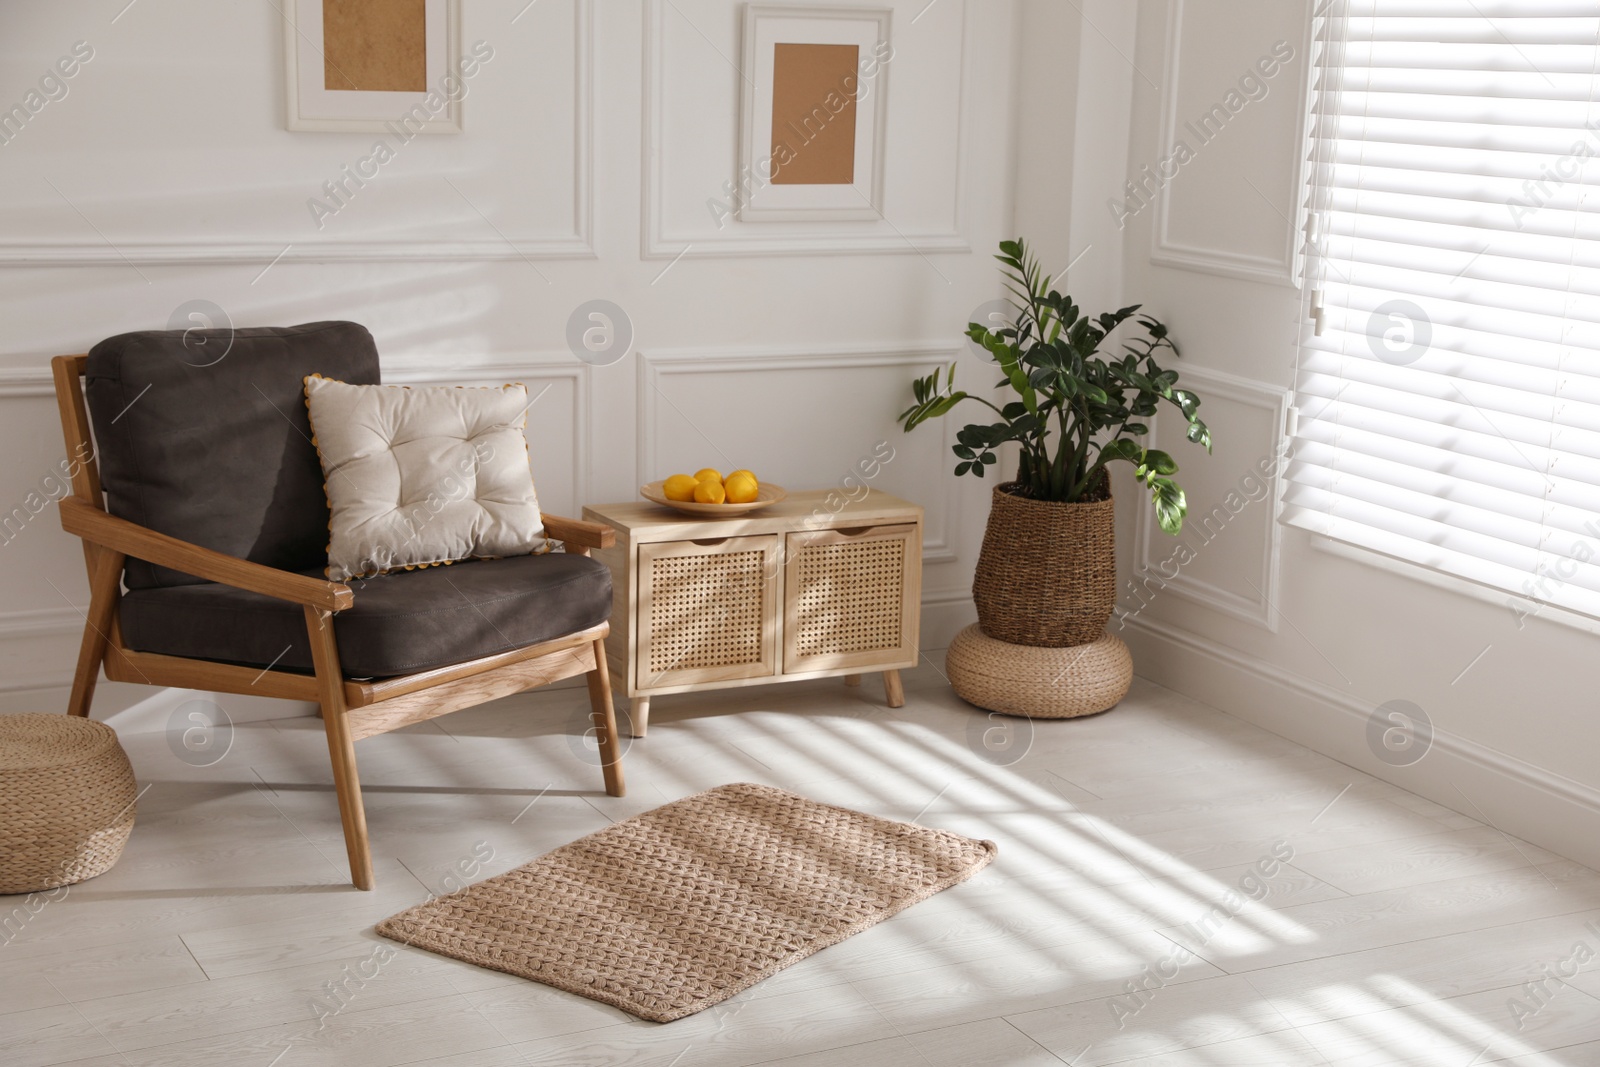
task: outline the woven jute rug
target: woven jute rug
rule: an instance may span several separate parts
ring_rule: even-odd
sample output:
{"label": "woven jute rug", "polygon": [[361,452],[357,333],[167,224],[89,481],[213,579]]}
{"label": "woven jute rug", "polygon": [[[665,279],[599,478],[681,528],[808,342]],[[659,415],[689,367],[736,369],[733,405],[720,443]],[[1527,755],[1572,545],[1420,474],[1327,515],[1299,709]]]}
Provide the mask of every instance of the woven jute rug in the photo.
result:
{"label": "woven jute rug", "polygon": [[389,917],[376,928],[385,937],[613,1005],[650,1021],[667,1022],[697,1013],[975,874],[991,861],[995,844],[830,806],[776,788],[736,783],[673,802],[575,841],[512,871]]}

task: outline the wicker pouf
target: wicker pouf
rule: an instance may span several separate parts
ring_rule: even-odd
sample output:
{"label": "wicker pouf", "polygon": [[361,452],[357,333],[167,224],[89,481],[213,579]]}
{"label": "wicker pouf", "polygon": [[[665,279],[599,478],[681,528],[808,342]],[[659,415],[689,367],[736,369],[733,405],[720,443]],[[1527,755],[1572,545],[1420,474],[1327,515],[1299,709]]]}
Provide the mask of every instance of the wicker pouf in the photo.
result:
{"label": "wicker pouf", "polygon": [[117,862],[134,824],[137,789],[131,766],[112,729],[103,723],[63,714],[0,715],[0,895],[33,892],[79,882],[105,872]]}
{"label": "wicker pouf", "polygon": [[1132,657],[1123,641],[1107,632],[1092,643],[1062,648],[1010,644],[986,636],[975,623],[959,633],[946,652],[946,672],[957,694],[970,703],[992,711],[1036,718],[1072,718],[1107,711],[1123,698],[1132,684]]}

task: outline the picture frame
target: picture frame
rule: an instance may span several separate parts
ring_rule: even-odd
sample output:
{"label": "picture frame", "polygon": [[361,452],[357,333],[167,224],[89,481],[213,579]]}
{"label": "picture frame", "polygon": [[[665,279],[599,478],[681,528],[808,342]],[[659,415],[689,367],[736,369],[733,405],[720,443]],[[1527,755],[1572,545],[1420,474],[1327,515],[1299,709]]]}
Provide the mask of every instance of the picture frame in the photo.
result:
{"label": "picture frame", "polygon": [[743,85],[740,122],[740,170],[735,179],[739,219],[746,222],[867,221],[882,219],[889,66],[893,57],[891,8],[748,2],[743,19]]}
{"label": "picture frame", "polygon": [[[448,79],[461,73],[460,0],[421,0],[421,25],[410,10],[380,5],[353,8],[346,2],[333,12],[327,6],[341,0],[284,0],[287,130],[317,132],[390,132],[402,122],[407,133],[449,134],[462,132],[462,93],[449,91]],[[356,23],[345,30],[359,50],[342,49],[340,40],[328,41],[325,29],[350,10],[386,21],[381,47],[374,49],[369,28]],[[331,47],[337,55],[356,55],[360,64],[347,73],[328,53]],[[379,85],[372,89],[329,87],[339,79]]]}

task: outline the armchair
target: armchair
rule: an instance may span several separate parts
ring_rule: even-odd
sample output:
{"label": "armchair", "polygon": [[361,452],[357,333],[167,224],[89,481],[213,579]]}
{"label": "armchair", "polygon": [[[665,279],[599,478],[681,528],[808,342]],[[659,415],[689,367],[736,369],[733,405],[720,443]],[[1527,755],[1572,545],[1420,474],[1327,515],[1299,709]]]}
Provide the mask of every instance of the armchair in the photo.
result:
{"label": "armchair", "polygon": [[82,539],[92,594],[67,711],[88,716],[101,669],[110,680],[316,702],[321,710],[354,886],[372,889],[373,870],[354,747],[358,740],[579,674],[585,674],[607,794],[623,796],[624,781],[604,646],[612,600],[609,570],[587,553],[615,544],[610,526],[544,515],[547,534],[567,547],[565,553],[457,563],[344,584],[322,578],[329,512],[301,389],[304,376],[315,371],[353,383],[378,383],[377,351],[366,329],[351,323],[324,322],[295,327],[218,331],[204,339],[224,357],[196,364],[184,342],[212,331],[152,331],[111,337],[85,355],[56,357],[51,363],[68,455],[87,457],[73,475],[72,495],[60,502],[62,528]]}

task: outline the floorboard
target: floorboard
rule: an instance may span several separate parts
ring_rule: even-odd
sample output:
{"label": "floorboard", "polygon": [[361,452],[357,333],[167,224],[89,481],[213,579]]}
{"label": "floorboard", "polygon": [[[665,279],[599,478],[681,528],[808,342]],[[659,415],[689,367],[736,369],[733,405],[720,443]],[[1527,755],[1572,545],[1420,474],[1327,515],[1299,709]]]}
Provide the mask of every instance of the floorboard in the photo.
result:
{"label": "floorboard", "polygon": [[[929,666],[905,674],[907,705],[889,710],[875,684],[850,689],[833,680],[658,699],[648,738],[629,744],[627,799],[602,794],[581,691],[531,693],[364,742],[358,747],[379,888],[364,894],[346,885],[341,831],[320,723],[307,718],[241,723],[225,758],[206,768],[178,760],[164,733],[124,737],[144,793],[132,842],[115,869],[52,900],[0,899],[0,1049],[3,1067],[318,1067],[524,1067],[531,1064],[646,1067],[934,1067],[1120,1064],[1143,1067],[1374,1067],[1378,1064],[1600,1066],[1600,875],[1143,680],[1113,713],[1071,722],[1006,721],[1012,744],[998,752],[982,740],[996,721],[960,702]],[[669,801],[733,780],[767,783],[846,806],[996,841],[998,858],[978,876],[699,1015],[661,1027],[591,1001],[377,938],[376,921],[455,886],[509,870],[561,844]]]}

